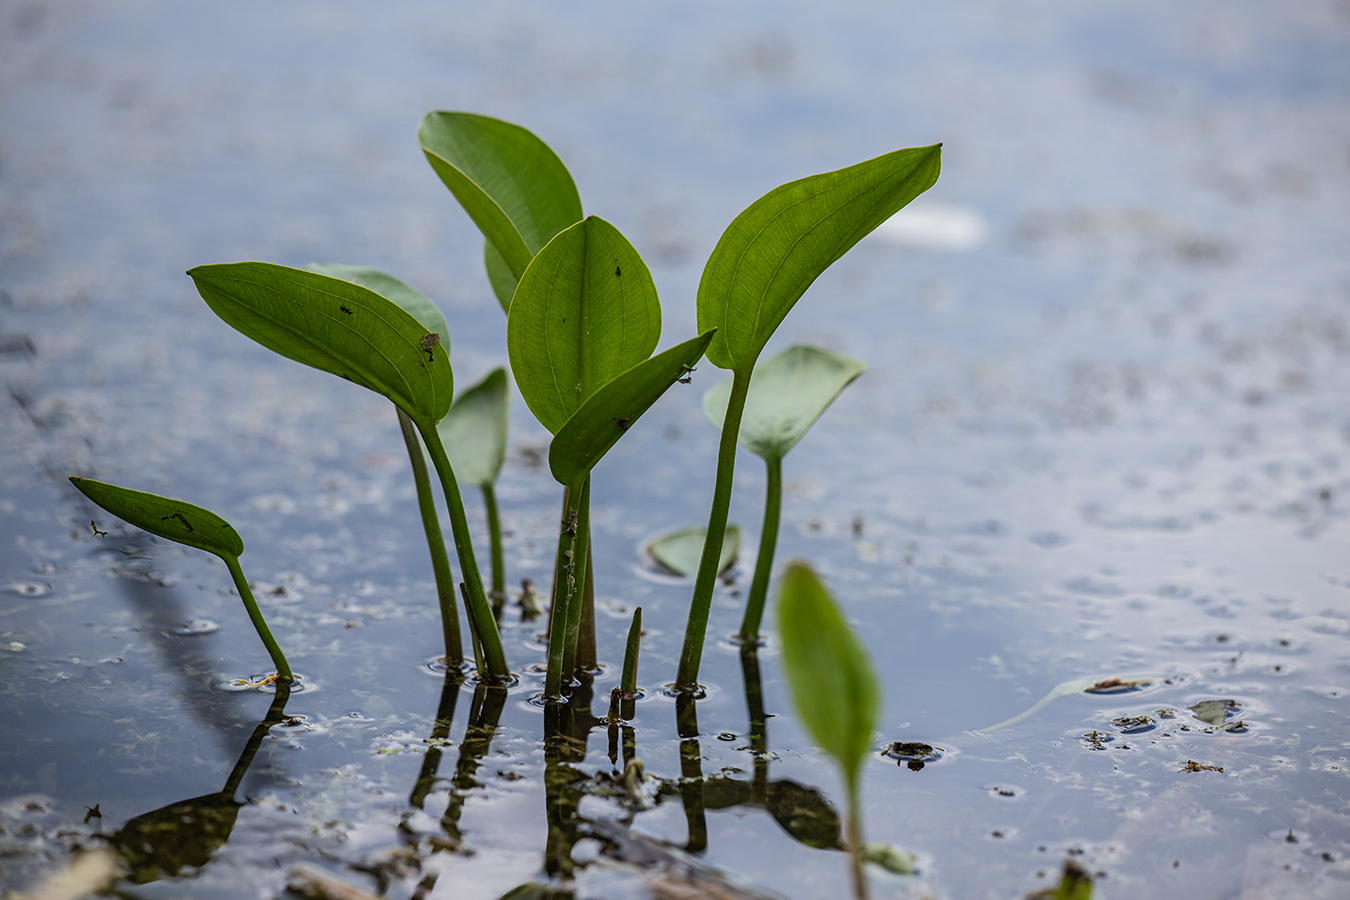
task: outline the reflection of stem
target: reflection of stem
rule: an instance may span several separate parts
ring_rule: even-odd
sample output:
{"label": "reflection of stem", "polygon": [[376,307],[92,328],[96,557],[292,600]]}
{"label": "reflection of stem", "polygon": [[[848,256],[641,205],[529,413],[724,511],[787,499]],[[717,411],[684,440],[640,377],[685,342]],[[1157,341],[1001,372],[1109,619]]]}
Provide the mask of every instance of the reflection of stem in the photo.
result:
{"label": "reflection of stem", "polygon": [[442,621],[447,668],[456,668],[464,661],[454,583],[436,510],[423,451],[412,421],[402,409],[398,409],[399,422],[411,464],[419,508],[431,557]]}
{"label": "reflection of stem", "polygon": [[493,484],[489,482],[481,485],[489,533],[491,556],[491,577],[492,581],[491,598],[494,616],[499,619],[506,596],[504,566],[504,557],[500,519]]}
{"label": "reflection of stem", "polygon": [[750,382],[752,363],[734,372],[732,386],[720,442],[712,505],[689,613],[677,672],[676,687],[681,693],[696,692],[698,672],[719,566],[729,511],[738,434]]}
{"label": "reflection of stem", "polygon": [[271,727],[285,719],[284,708],[289,698],[290,690],[289,684],[279,680],[276,684],[276,691],[264,719],[256,727],[220,793],[229,800],[233,798],[256,754]]}
{"label": "reflection of stem", "polygon": [[779,527],[782,487],[781,456],[774,455],[765,458],[767,470],[766,503],[757,560],[739,637],[742,645],[752,645],[757,642],[760,625],[765,605]]}
{"label": "reflection of stem", "polygon": [[447,504],[455,546],[465,586],[466,602],[470,624],[482,646],[483,664],[479,671],[480,679],[497,683],[506,683],[510,676],[495,619],[484,592],[481,578],[473,551],[466,515],[452,468],[439,435],[434,425],[427,427],[419,425],[418,429],[439,477]]}
{"label": "reflection of stem", "polygon": [[680,790],[687,822],[688,838],[686,849],[692,853],[700,853],[707,848],[707,831],[701,765],[701,754],[694,694],[683,692],[676,697],[677,731],[682,739],[680,743],[681,775]]}
{"label": "reflection of stem", "polygon": [[763,801],[768,783],[768,758],[767,717],[764,710],[762,688],[757,656],[757,648],[754,643],[742,644],[740,652],[750,732],[750,744],[754,759],[754,792],[757,799]]}
{"label": "reflection of stem", "polygon": [[237,557],[221,555],[228,568],[254,627],[269,653],[279,676],[279,681],[288,684],[294,682],[294,677],[285,657],[265,621],[239,564]]}
{"label": "reflection of stem", "polygon": [[469,791],[478,785],[474,778],[482,759],[487,755],[505,703],[506,691],[500,687],[480,683],[475,687],[468,725],[461,745],[451,792],[441,823],[444,830],[458,842],[461,836],[458,825],[463,806]]}
{"label": "reflection of stem", "polygon": [[457,670],[449,669],[446,674],[435,722],[420,774],[409,799],[409,805],[421,809],[434,784],[442,753],[442,747],[448,736],[452,723],[459,691],[462,682],[460,674]]}

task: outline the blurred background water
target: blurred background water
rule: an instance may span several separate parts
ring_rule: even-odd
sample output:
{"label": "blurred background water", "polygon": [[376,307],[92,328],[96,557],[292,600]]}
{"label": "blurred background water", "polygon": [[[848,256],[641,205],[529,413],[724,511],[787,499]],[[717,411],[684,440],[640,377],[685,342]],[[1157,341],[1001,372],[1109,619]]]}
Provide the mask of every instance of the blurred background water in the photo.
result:
{"label": "blurred background water", "polygon": [[[0,11],[0,757],[0,887],[22,888],[144,812],[219,790],[267,709],[268,697],[215,687],[265,664],[222,568],[197,554],[124,533],[81,501],[63,480],[74,472],[192,500],[236,524],[278,638],[318,688],[289,702],[305,723],[271,730],[239,793],[238,822],[208,863],[147,885],[120,884],[121,896],[276,896],[294,862],[313,861],[391,897],[428,895],[493,898],[541,873],[546,834],[541,714],[524,700],[537,688],[535,625],[507,626],[508,656],[522,675],[482,765],[458,788],[439,782],[411,826],[409,796],[427,759],[442,686],[422,665],[437,652],[431,584],[393,415],[384,400],[267,354],[213,318],[182,272],[197,263],[345,261],[389,270],[443,305],[461,386],[505,361],[503,320],[480,267],[480,237],[421,158],[415,126],[433,108],[472,110],[523,124],[552,145],[574,174],[586,209],[615,223],[647,259],[664,301],[664,347],[692,334],[700,268],[727,221],[774,185],[902,147],[944,142],[940,182],[821,277],[769,347],[809,341],[870,364],[788,460],[781,559],[802,556],[821,569],[868,643],[886,684],[879,744],[922,740],[948,752],[917,773],[879,754],[865,773],[869,836],[919,853],[919,876],[878,882],[886,896],[1012,897],[1051,883],[1066,856],[1097,872],[1102,897],[1338,897],[1350,878],[1350,651],[1350,466],[1350,7],[1344,1],[1167,3],[479,4],[9,2]],[[640,547],[656,531],[705,520],[716,440],[697,399],[720,375],[705,362],[690,387],[671,392],[597,469],[594,499],[602,659],[615,664],[630,607],[645,606],[643,681],[651,689],[672,678],[689,586],[648,572]],[[709,814],[706,862],[787,897],[842,897],[846,870],[839,854],[802,848],[762,812],[744,804]],[[548,437],[517,401],[502,487],[510,579],[547,584],[558,491],[537,461]],[[733,646],[745,573],[716,597],[696,757],[705,776],[751,772],[742,672]],[[770,645],[761,656],[774,771],[840,803],[839,784],[793,723]],[[653,690],[639,706],[637,746],[650,772],[677,780],[683,763],[672,703]],[[582,896],[661,896],[586,840],[575,847]],[[1166,676],[1137,695],[1070,694],[987,738],[969,733],[1019,714],[1063,681],[1131,675]],[[684,802],[668,797],[633,820],[633,832],[684,847],[690,840]],[[733,515],[755,538],[764,476],[751,456],[740,460]],[[610,771],[602,730],[575,765],[584,774]],[[1203,700],[1234,701],[1228,729],[1200,719]],[[446,744],[450,757],[466,746],[467,687]],[[464,800],[455,842],[438,816]],[[1140,733],[1114,720],[1146,713],[1156,726]],[[622,817],[591,798],[593,820]]]}

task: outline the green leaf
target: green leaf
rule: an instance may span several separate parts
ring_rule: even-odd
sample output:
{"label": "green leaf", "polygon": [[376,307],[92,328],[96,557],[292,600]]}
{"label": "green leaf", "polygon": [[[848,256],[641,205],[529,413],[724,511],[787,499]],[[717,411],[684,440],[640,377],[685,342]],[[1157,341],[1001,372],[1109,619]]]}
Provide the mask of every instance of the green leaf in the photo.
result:
{"label": "green leaf", "polygon": [[710,331],[681,343],[637,364],[612,379],[587,399],[577,411],[567,419],[550,443],[549,460],[550,469],[556,480],[565,485],[571,485],[588,473],[623,434],[665,391],[695,365],[714,334]]}
{"label": "green leaf", "polygon": [[447,413],[453,396],[453,379],[443,334],[429,332],[415,317],[368,288],[322,274],[260,262],[199,266],[188,272],[204,300],[220,318],[240,332],[281,355],[347,379],[389,398],[413,419],[431,426]]}
{"label": "green leaf", "polygon": [[731,222],[708,259],[699,286],[697,300],[698,329],[719,328],[708,353],[708,359],[719,367],[736,370],[752,366],[771,335],[812,282],[864,236],[936,182],[940,166],[940,144],[929,147],[899,150],[840,170],[812,176],[780,186],[757,200]]}
{"label": "green leaf", "polygon": [[71,483],[98,506],[129,523],[158,536],[212,553],[223,558],[237,558],[244,550],[242,539],[230,524],[210,511],[185,502],[77,476],[70,476]]}
{"label": "green leaf", "polygon": [[431,166],[500,255],[513,279],[521,277],[532,256],[560,231],[583,218],[580,200],[575,185],[562,162],[544,142],[522,127],[493,118],[461,112],[429,112],[420,125],[418,140]]}
{"label": "green leaf", "polygon": [[868,753],[880,706],[880,688],[866,651],[815,574],[807,565],[796,561],[789,563],[781,579],[778,609],[784,671],[796,708],[813,740],[839,763],[851,788],[856,785],[859,766]]}
{"label": "green leaf", "polygon": [[637,252],[618,230],[598,217],[590,217],[561,232],[534,257],[520,282],[508,313],[507,346],[513,374],[525,402],[540,422],[554,435],[588,398],[612,379],[649,357],[660,339],[661,308],[650,273]]}
{"label": "green leaf", "polygon": [[495,482],[504,458],[508,420],[508,396],[506,371],[498,367],[488,374],[484,379],[461,394],[437,427],[459,482],[489,487]]}
{"label": "green leaf", "polygon": [[484,240],[484,263],[491,286],[496,297],[504,312],[508,312],[519,280],[512,273],[506,262],[490,241]]}
{"label": "green leaf", "polygon": [[[657,563],[674,574],[684,577],[692,577],[697,571],[706,535],[706,529],[700,525],[662,534],[655,539],[647,546],[647,551]],[[729,524],[725,531],[718,564],[718,574],[725,572],[736,561],[741,541],[741,532],[737,525]]]}
{"label": "green leaf", "polygon": [[[835,352],[812,346],[795,345],[755,366],[738,437],[740,443],[764,459],[782,458],[804,435],[839,394],[867,368],[864,364]],[[703,408],[706,416],[719,428],[724,422],[732,382],[728,379],[713,386],[703,396]]]}
{"label": "green leaf", "polygon": [[449,353],[449,330],[447,322],[439,307],[422,293],[396,278],[374,268],[334,263],[311,263],[306,269],[366,287],[394,303],[417,319],[427,331],[439,334]]}

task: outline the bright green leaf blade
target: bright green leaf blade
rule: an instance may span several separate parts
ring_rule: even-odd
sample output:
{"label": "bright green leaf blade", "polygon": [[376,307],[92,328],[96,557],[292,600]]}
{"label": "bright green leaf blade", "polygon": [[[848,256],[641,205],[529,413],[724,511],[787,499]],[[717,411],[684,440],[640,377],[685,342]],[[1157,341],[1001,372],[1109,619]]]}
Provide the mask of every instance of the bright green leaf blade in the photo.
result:
{"label": "bright green leaf blade", "polygon": [[570,485],[590,471],[622,435],[666,390],[695,365],[714,334],[710,331],[666,350],[632,367],[611,380],[590,397],[559,429],[550,444],[549,455],[550,471],[561,484]]}
{"label": "bright green leaf blade", "polygon": [[363,286],[386,298],[410,314],[422,324],[426,331],[440,335],[442,345],[449,351],[449,330],[447,321],[438,306],[422,293],[396,278],[374,268],[333,263],[311,263],[306,269]]}
{"label": "bright green leaf blade", "polygon": [[446,348],[415,317],[366,287],[317,273],[259,262],[199,266],[189,271],[203,299],[224,322],[278,354],[347,379],[389,398],[415,420],[430,424],[440,420],[448,410],[453,396],[453,379]]}
{"label": "bright green leaf blade", "polygon": [[210,511],[185,502],[77,476],[70,476],[71,483],[93,502],[110,513],[133,525],[158,536],[212,553],[223,558],[237,558],[244,550],[242,539],[226,521]]}
{"label": "bright green leaf blade", "polygon": [[503,461],[507,436],[509,396],[505,369],[499,368],[489,373],[482,381],[463,392],[437,427],[457,478],[462,483],[488,487],[495,482]]}
{"label": "bright green leaf blade", "polygon": [[856,784],[859,765],[868,752],[880,705],[880,688],[866,652],[815,573],[803,563],[794,561],[788,565],[781,579],[778,606],[783,665],[795,706],[813,740],[839,763],[850,785]]}
{"label": "bright green leaf blade", "polygon": [[513,274],[505,261],[490,241],[484,240],[484,263],[492,290],[504,312],[508,312],[518,283],[517,277]]}
{"label": "bright green leaf blade", "polygon": [[[684,577],[693,577],[697,572],[706,535],[706,529],[702,526],[695,526],[663,534],[654,539],[646,548],[648,553],[660,566],[674,574]],[[718,574],[725,572],[736,561],[741,541],[741,531],[737,525],[729,524],[725,531],[718,566]]]}
{"label": "bright green leaf blade", "polygon": [[819,275],[864,236],[936,182],[940,167],[940,146],[899,150],[840,170],[812,176],[780,186],[757,200],[733,220],[718,242],[705,267],[697,293],[698,329],[719,328],[708,353],[708,359],[719,367],[736,370],[753,365],[766,342],[802,294]]}
{"label": "bright green leaf blade", "polygon": [[[863,363],[832,351],[806,345],[795,345],[755,366],[738,435],[741,444],[763,458],[782,458],[804,435],[841,392],[867,368]],[[704,413],[719,429],[724,421],[732,382],[726,380],[709,388],[703,398]]]}
{"label": "bright green leaf blade", "polygon": [[525,128],[493,118],[468,113],[439,111],[427,114],[419,129],[419,142],[430,164],[503,259],[514,278],[519,278],[531,259],[555,234],[582,218],[581,204],[574,182],[561,161],[545,143]]}
{"label": "bright green leaf blade", "polygon": [[507,347],[513,374],[524,400],[541,424],[554,434],[602,386],[648,357],[660,341],[661,311],[654,283],[640,255],[616,228],[598,217],[590,217],[562,231],[536,255],[521,278],[508,312]]}

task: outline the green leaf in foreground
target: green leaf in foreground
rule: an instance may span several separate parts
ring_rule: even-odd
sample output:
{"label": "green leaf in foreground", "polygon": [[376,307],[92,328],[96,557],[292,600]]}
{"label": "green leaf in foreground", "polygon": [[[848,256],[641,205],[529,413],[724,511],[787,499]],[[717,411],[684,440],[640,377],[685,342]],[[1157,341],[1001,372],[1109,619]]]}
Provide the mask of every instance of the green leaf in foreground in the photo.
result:
{"label": "green leaf in foreground", "polygon": [[549,463],[551,472],[561,484],[570,485],[586,475],[637,419],[670,387],[691,370],[701,357],[714,333],[710,331],[685,341],[635,365],[612,379],[591,396],[559,429],[550,444]]}
{"label": "green leaf in foreground", "polygon": [[243,334],[283,356],[339,376],[388,397],[415,421],[430,427],[447,413],[453,396],[453,378],[442,334],[430,332],[413,315],[366,287],[327,275],[260,262],[197,266],[188,272],[204,300],[220,318]]}
{"label": "green leaf in foreground", "polygon": [[458,397],[447,415],[437,426],[457,477],[461,482],[481,486],[494,484],[503,462],[507,437],[508,415],[508,389],[505,369],[497,368]]}
{"label": "green leaf in foreground", "polygon": [[208,510],[185,502],[77,476],[70,476],[71,483],[98,506],[129,523],[157,536],[223,557],[238,557],[244,550],[242,539],[228,522]]}
{"label": "green leaf in foreground", "polygon": [[540,422],[554,435],[588,398],[621,373],[647,359],[660,341],[661,309],[654,283],[640,255],[615,227],[594,215],[564,230],[538,252],[521,278],[508,314],[507,343],[511,369],[524,401]]}
{"label": "green leaf in foreground", "polygon": [[698,329],[718,328],[718,332],[706,355],[714,365],[737,371],[753,365],[763,347],[795,303],[820,274],[868,233],[935,183],[940,169],[940,144],[928,147],[898,150],[846,168],[801,179],[775,188],[745,209],[728,226],[706,263],[697,294]]}
{"label": "green leaf in foreground", "polygon": [[439,307],[422,293],[396,278],[382,271],[370,267],[333,263],[313,263],[307,266],[307,270],[360,285],[371,290],[394,303],[417,319],[427,331],[440,335],[442,345],[449,351],[449,330],[447,322]]}
{"label": "green leaf in foreground", "polygon": [[[419,126],[418,139],[428,161],[502,259],[513,280],[521,277],[532,256],[560,231],[583,218],[577,188],[563,163],[541,139],[522,127],[490,117],[461,112],[437,111],[429,113]],[[494,275],[494,289],[502,296]]]}
{"label": "green leaf in foreground", "polygon": [[[684,577],[692,577],[697,571],[707,531],[701,525],[666,533],[655,538],[646,548],[648,553],[660,566],[674,574]],[[741,532],[737,525],[731,524],[725,529],[718,568],[718,574],[725,572],[736,561],[741,541]]]}
{"label": "green leaf in foreground", "polygon": [[866,651],[817,577],[806,564],[795,561],[788,565],[782,579],[778,602],[778,611],[783,663],[791,695],[802,720],[814,741],[839,763],[851,788],[857,783],[860,764],[868,753],[880,706],[880,688]]}
{"label": "green leaf in foreground", "polygon": [[[739,435],[740,443],[763,458],[781,458],[798,442],[839,394],[867,368],[863,363],[832,351],[806,345],[795,345],[756,365],[748,393]],[[706,417],[719,427],[724,420],[732,382],[725,380],[713,386],[704,394],[703,407]]]}

